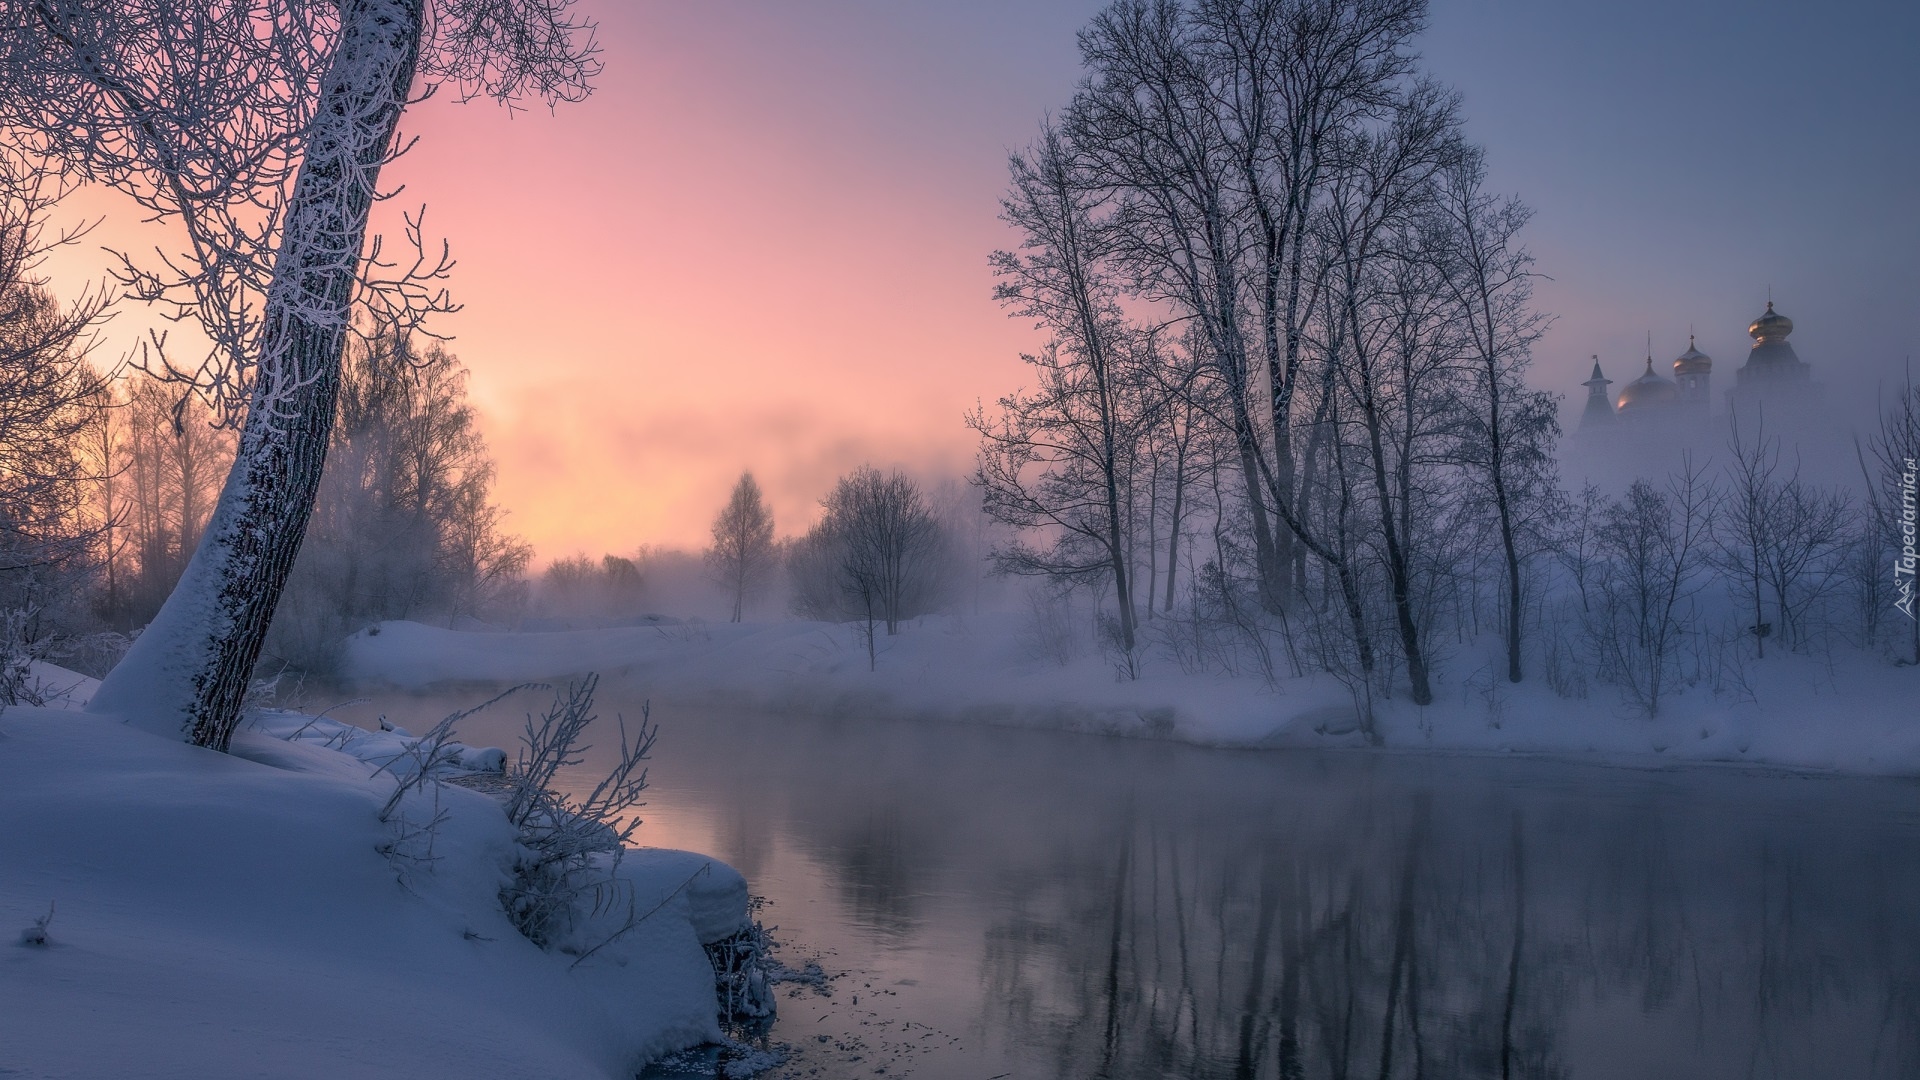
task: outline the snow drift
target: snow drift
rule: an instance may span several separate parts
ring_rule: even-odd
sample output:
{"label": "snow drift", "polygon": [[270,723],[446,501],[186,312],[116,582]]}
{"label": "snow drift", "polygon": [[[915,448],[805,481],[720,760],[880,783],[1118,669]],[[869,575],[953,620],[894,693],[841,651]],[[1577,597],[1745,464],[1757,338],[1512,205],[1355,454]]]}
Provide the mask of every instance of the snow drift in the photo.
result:
{"label": "snow drift", "polygon": [[[629,1078],[653,1056],[718,1037],[713,971],[702,946],[745,925],[747,886],[733,869],[700,855],[656,850],[632,851],[620,869],[648,917],[589,959],[542,951],[515,932],[497,898],[516,839],[497,803],[477,792],[446,785],[439,804],[448,811],[431,864],[402,865],[380,852],[390,833],[376,816],[394,781],[370,776],[382,756],[402,749],[406,733],[364,731],[347,753],[322,744],[345,726],[322,720],[291,741],[285,713],[236,735],[231,756],[207,751],[99,715],[19,706],[0,711],[0,750],[10,778],[0,791],[0,934],[0,1072],[46,1077],[291,1077],[328,1076]],[[52,907],[44,945],[12,945]],[[498,760],[483,748],[469,748],[476,763]]]}

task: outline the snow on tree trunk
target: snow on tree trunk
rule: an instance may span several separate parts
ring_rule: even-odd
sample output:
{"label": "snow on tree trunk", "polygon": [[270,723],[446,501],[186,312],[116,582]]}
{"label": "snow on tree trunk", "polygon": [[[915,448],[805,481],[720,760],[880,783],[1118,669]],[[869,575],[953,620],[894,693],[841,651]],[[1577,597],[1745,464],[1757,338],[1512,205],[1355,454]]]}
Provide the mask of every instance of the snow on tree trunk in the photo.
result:
{"label": "snow on tree trunk", "polygon": [[89,708],[214,750],[227,748],[272,616],[298,552],[319,486],[335,410],[345,333],[380,166],[386,160],[419,58],[424,22],[421,0],[347,0],[342,5],[338,47],[326,74],[280,241],[261,331],[259,364],[235,460],[208,526],[183,576],[158,614],[93,697]]}

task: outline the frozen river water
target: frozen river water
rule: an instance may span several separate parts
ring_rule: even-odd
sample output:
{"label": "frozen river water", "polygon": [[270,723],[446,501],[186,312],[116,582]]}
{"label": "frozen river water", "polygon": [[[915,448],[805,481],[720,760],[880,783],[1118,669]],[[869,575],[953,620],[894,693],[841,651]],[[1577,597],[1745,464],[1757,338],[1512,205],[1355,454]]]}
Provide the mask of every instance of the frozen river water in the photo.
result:
{"label": "frozen river water", "polygon": [[[813,958],[839,976],[826,996],[791,986],[772,1038],[796,1049],[778,1077],[1051,1080],[1055,1078],[1516,1077],[1538,1078],[1909,1077],[1920,1075],[1920,782],[1801,777],[1713,767],[1651,772],[1510,759],[1331,752],[1228,751],[1017,729],[716,713],[655,704],[660,731],[641,842],[714,853],[748,876],[791,965]],[[354,714],[423,725],[479,694],[382,697]],[[465,739],[511,747],[526,710],[545,701],[531,694],[464,723]],[[639,713],[636,693],[611,678],[602,685],[601,714]]]}

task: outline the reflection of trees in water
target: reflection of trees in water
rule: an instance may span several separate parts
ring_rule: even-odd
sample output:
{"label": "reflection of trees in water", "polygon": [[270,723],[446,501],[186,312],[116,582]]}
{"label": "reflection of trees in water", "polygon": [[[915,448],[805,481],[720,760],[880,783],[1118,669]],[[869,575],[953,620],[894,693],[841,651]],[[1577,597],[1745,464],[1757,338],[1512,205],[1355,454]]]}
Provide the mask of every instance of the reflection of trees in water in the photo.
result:
{"label": "reflection of trees in water", "polygon": [[[982,928],[981,991],[988,1022],[1048,1065],[1033,1075],[1280,1080],[1319,1078],[1623,1076],[1872,1078],[1920,1076],[1920,873],[1911,787],[1729,775],[1708,770],[1661,775],[1524,762],[1205,752],[1174,747],[976,728],[735,718],[709,727],[679,719],[660,761],[665,787],[711,791],[722,855],[755,866],[789,843],[827,871],[850,917],[893,938],[925,933],[935,918]],[[509,715],[494,734],[479,726],[476,741],[512,739]],[[432,700],[417,707],[428,723],[448,710]],[[379,705],[406,720],[405,701]]]}
{"label": "reflection of trees in water", "polygon": [[894,937],[902,937],[912,932],[921,920],[920,901],[926,891],[927,862],[908,850],[899,815],[874,806],[865,815],[845,815],[832,824],[824,837],[816,837],[813,854],[831,870],[830,877],[854,921]]}
{"label": "reflection of trees in water", "polygon": [[1514,807],[1453,805],[1425,796],[1395,799],[1391,810],[1351,797],[1340,828],[1300,829],[1281,798],[1264,814],[1195,830],[1192,819],[1157,820],[1147,809],[1077,835],[1078,868],[1029,883],[1014,911],[993,925],[982,965],[989,1005],[1023,1042],[1045,1047],[1060,1076],[1233,1078],[1556,1077],[1607,1063],[1626,1043],[1690,1076],[1913,1076],[1920,1044],[1915,927],[1903,920],[1920,879],[1805,826],[1668,819],[1645,807],[1547,807],[1530,819]]}

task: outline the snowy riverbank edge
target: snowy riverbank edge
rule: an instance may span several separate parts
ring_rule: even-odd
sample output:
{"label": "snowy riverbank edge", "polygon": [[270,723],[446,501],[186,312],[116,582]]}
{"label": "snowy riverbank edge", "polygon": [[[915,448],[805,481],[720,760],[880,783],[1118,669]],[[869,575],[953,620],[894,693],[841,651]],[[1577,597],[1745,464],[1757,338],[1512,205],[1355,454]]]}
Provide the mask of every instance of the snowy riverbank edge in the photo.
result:
{"label": "snowy riverbank edge", "polygon": [[[393,828],[377,816],[394,782],[373,772],[365,757],[274,734],[272,723],[238,733],[230,756],[165,740],[109,718],[75,712],[70,698],[57,707],[0,709],[0,751],[9,779],[0,789],[0,1073],[48,1078],[118,1076],[164,1078],[396,1076],[428,1078],[629,1077],[660,1054],[718,1038],[714,974],[702,944],[745,924],[747,887],[735,870],[686,851],[635,850],[620,866],[637,910],[653,912],[589,959],[543,951],[515,932],[498,901],[515,838],[497,803],[474,791],[443,785],[433,862],[398,860],[380,850],[393,842]],[[52,908],[44,945],[21,938]]]}
{"label": "snowy riverbank edge", "polygon": [[[1173,664],[1149,662],[1139,680],[1122,680],[1100,656],[1083,656],[1061,665],[1037,655],[1016,616],[922,618],[881,643],[878,670],[869,672],[865,647],[850,627],[802,621],[730,624],[662,622],[645,626],[529,633],[454,631],[406,622],[381,623],[348,639],[344,671],[354,682],[417,690],[448,684],[553,679],[593,670],[618,679],[661,704],[992,723],[1168,739],[1207,746],[1249,748],[1357,747],[1361,744],[1348,691],[1327,676],[1283,680],[1271,689],[1259,677],[1181,673]],[[1401,699],[1376,703],[1376,722],[1386,750],[1532,755],[1656,769],[1682,762],[1741,764],[1866,775],[1920,776],[1920,670],[1863,655],[1820,657],[1786,655],[1749,666],[1740,693],[1714,693],[1700,685],[1670,697],[1655,720],[1638,714],[1602,684],[1578,698],[1561,698],[1536,678],[1515,686],[1498,677],[1498,662],[1490,657],[1479,666],[1460,654],[1448,670],[1471,672],[1465,679],[1439,679],[1435,704],[1421,709]]]}

